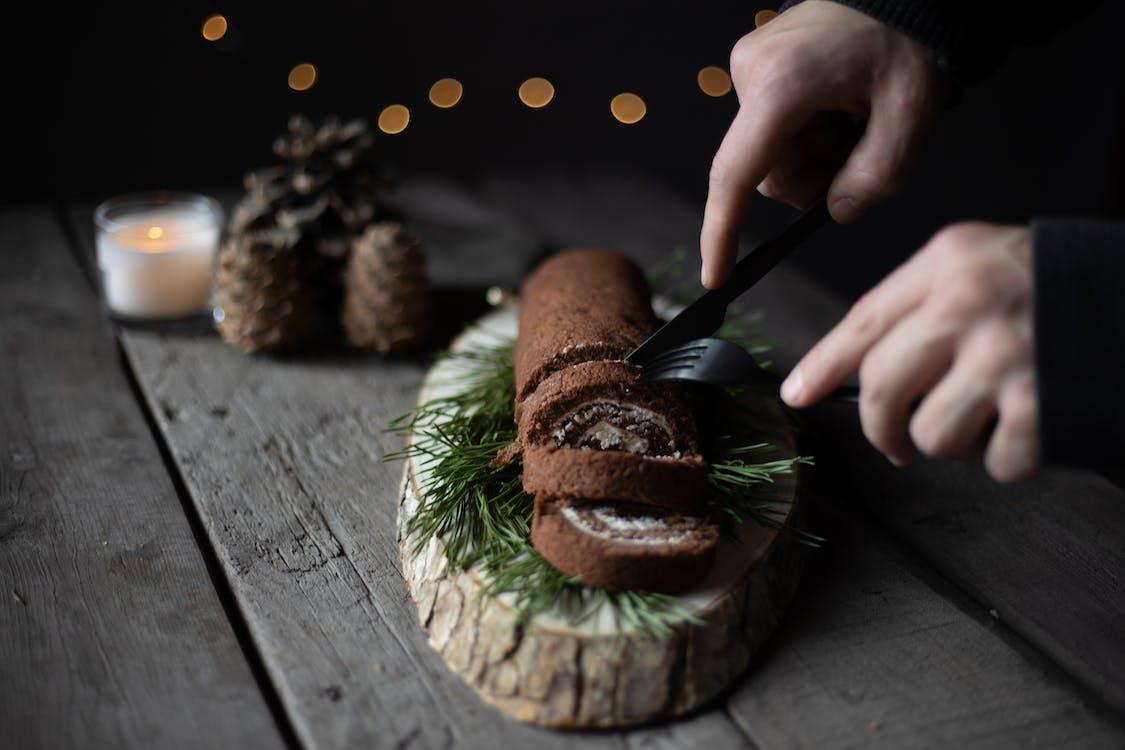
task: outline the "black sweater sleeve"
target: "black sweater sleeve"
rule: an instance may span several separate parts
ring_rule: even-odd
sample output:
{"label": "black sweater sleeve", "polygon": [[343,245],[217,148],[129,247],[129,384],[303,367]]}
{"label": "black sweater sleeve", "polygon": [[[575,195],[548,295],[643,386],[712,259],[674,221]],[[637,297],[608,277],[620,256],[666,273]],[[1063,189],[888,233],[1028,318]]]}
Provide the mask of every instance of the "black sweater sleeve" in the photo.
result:
{"label": "black sweater sleeve", "polygon": [[[839,3],[853,8],[916,40],[934,52],[939,67],[961,85],[972,84],[989,74],[1000,64],[1010,48],[1020,43],[1044,40],[1098,4],[1097,0],[1077,0],[1052,6],[1019,0],[884,0],[834,0]],[[786,0],[781,7],[782,12],[802,0]]]}
{"label": "black sweater sleeve", "polygon": [[1125,222],[1073,219],[1051,219],[1032,221],[1034,329],[1040,412],[1040,449],[1042,463],[1093,469],[1125,487]]}

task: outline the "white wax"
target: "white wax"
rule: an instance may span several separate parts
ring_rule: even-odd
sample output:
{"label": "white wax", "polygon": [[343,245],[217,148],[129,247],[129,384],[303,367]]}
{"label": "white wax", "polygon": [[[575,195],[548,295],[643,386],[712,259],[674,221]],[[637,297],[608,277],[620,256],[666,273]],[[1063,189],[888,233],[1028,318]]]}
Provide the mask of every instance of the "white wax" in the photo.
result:
{"label": "white wax", "polygon": [[110,309],[117,314],[140,318],[175,318],[197,313],[205,309],[209,299],[212,261],[219,241],[220,230],[218,217],[196,209],[170,206],[141,211],[116,219],[110,227],[99,229],[96,243],[98,265],[101,271],[105,298]]}

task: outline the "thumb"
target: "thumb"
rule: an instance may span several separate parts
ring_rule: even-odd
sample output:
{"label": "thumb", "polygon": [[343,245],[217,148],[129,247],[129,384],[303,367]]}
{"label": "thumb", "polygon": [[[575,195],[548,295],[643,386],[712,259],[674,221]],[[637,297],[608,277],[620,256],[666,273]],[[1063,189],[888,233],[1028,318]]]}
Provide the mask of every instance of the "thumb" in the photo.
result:
{"label": "thumb", "polygon": [[834,221],[845,223],[858,219],[875,203],[891,196],[897,189],[920,146],[929,109],[927,104],[909,91],[901,89],[888,91],[873,101],[871,114],[863,135],[832,182],[828,194],[828,206]]}

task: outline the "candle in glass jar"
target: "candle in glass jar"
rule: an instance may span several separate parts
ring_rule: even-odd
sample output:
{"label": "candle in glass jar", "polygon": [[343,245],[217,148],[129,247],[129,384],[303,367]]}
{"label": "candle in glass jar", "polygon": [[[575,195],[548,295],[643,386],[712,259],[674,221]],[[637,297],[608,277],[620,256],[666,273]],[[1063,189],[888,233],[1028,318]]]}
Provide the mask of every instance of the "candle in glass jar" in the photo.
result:
{"label": "candle in glass jar", "polygon": [[205,196],[171,193],[155,193],[112,199],[98,207],[94,217],[97,228],[96,249],[104,296],[109,309],[116,315],[132,318],[164,319],[188,316],[206,310],[209,301],[212,262],[220,237],[222,213],[216,201]]}

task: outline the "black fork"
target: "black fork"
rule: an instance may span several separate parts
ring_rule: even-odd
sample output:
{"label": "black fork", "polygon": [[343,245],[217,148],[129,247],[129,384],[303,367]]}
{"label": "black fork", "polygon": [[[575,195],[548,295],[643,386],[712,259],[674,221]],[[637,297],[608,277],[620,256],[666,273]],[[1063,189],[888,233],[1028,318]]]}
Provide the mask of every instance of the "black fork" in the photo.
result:
{"label": "black fork", "polygon": [[[641,376],[642,382],[687,381],[723,385],[738,385],[761,384],[779,388],[783,378],[761,367],[753,357],[741,347],[729,341],[715,338],[703,338],[686,342],[654,357],[643,365]],[[841,385],[826,397],[831,400],[852,403],[858,403],[859,388]]]}

